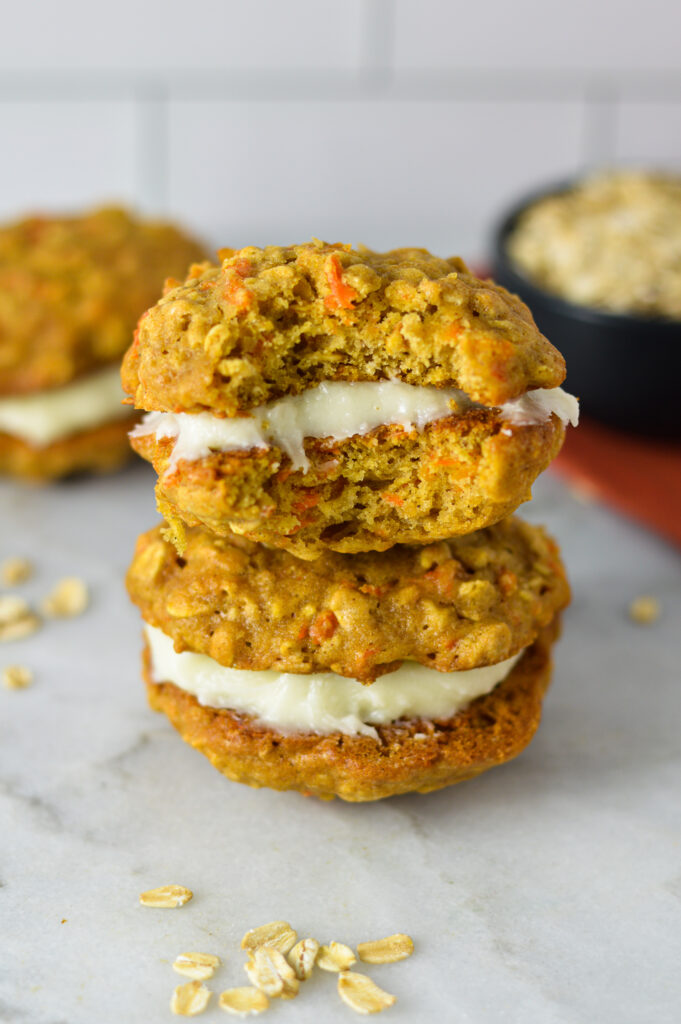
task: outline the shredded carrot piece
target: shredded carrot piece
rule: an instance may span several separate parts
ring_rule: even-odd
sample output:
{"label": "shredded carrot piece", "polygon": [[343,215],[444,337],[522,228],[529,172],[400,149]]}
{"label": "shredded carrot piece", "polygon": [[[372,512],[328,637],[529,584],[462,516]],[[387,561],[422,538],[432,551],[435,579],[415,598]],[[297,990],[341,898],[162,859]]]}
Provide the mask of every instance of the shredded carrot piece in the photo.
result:
{"label": "shredded carrot piece", "polygon": [[250,260],[246,259],[245,257],[241,257],[232,264],[232,268],[237,275],[244,278],[250,275],[252,265]]}
{"label": "shredded carrot piece", "polygon": [[439,594],[443,596],[451,595],[458,580],[459,572],[459,566],[454,560],[450,560],[425,573],[423,577],[434,590]]}
{"label": "shredded carrot piece", "polygon": [[513,572],[509,570],[505,570],[498,576],[498,584],[504,595],[507,595],[514,592],[517,588],[518,584],[517,575]]}
{"label": "shredded carrot piece", "polygon": [[226,279],[223,291],[223,295],[230,303],[234,305],[239,313],[245,312],[252,305],[253,299],[252,293],[246,288],[243,285],[241,277],[237,274],[228,270]]}
{"label": "shredded carrot piece", "polygon": [[382,585],[364,584],[359,587],[361,592],[371,596],[380,597],[384,596],[390,589],[390,585]]}
{"label": "shredded carrot piece", "polygon": [[319,493],[313,490],[308,490],[299,498],[292,505],[293,510],[297,513],[306,511],[314,507],[319,503],[320,497]]}
{"label": "shredded carrot piece", "polygon": [[164,296],[168,294],[173,289],[180,286],[182,282],[172,277],[167,277],[164,282],[162,290],[162,295]]}
{"label": "shredded carrot piece", "polygon": [[395,506],[400,507],[404,505],[404,500],[398,495],[386,492],[381,494],[382,498],[389,503]]}
{"label": "shredded carrot piece", "polygon": [[341,267],[337,257],[334,255],[329,258],[327,269],[327,280],[331,289],[331,294],[325,297],[325,305],[330,309],[351,309],[358,296],[356,290],[344,282]]}
{"label": "shredded carrot piece", "polygon": [[326,640],[331,638],[337,629],[338,621],[333,611],[327,609],[317,615],[309,629],[309,634],[310,638],[315,644],[320,645]]}

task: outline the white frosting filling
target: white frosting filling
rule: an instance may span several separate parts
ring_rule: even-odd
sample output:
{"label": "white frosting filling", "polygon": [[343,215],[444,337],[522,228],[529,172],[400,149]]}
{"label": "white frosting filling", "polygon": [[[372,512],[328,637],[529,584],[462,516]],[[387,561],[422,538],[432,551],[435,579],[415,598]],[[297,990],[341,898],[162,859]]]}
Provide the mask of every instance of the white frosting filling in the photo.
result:
{"label": "white frosting filling", "polygon": [[489,692],[507,676],[523,652],[494,665],[463,671],[445,673],[407,661],[398,670],[382,676],[370,685],[329,672],[302,674],[241,670],[225,667],[207,655],[175,651],[172,640],[158,628],[144,625],[151,655],[151,674],[155,681],[172,683],[195,696],[200,704],[250,714],[261,722],[282,732],[299,732],[360,734],[377,738],[375,727],[402,719],[449,719],[475,699]]}
{"label": "white frosting filling", "polygon": [[119,366],[115,365],[81,378],[62,387],[9,398],[0,398],[0,431],[39,447],[44,446],[76,433],[131,414],[130,406],[121,405],[124,395],[121,387]]}
{"label": "white frosting filling", "polygon": [[[252,410],[248,416],[231,418],[219,417],[207,412],[195,414],[158,412],[148,412],[130,436],[155,435],[156,439],[175,438],[171,467],[181,460],[195,461],[213,452],[277,446],[289,455],[294,469],[307,469],[309,464],[303,448],[304,437],[327,438],[336,441],[367,433],[385,424],[398,424],[407,429],[422,429],[429,423],[460,412],[475,405],[465,393],[459,390],[411,385],[397,381],[355,383],[326,382],[295,396],[287,396]],[[516,426],[545,422],[554,413],[565,422],[569,421],[576,425],[578,412],[577,399],[558,388],[530,392],[501,406],[504,418]]]}
{"label": "white frosting filling", "polygon": [[550,389],[539,389],[527,392],[523,395],[502,405],[501,410],[503,418],[514,425],[530,425],[546,421],[554,413],[565,424],[569,423],[574,427],[578,426],[579,416],[579,404],[577,398],[559,387]]}

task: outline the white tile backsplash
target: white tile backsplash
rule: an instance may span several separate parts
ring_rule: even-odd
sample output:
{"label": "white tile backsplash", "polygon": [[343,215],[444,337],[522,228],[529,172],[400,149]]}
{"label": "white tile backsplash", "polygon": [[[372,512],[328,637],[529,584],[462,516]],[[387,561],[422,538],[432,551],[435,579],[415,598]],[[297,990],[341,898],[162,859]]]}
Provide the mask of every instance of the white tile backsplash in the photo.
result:
{"label": "white tile backsplash", "polygon": [[677,172],[681,171],[681,99],[671,102],[623,102],[618,110],[615,129],[615,158],[619,161],[670,168]]}
{"label": "white tile backsplash", "polygon": [[0,217],[12,218],[26,212],[75,209],[96,203],[116,201],[134,202],[137,195],[137,178],[134,125],[134,108],[132,102],[28,102],[0,103],[0,137],[2,141],[2,158],[0,162]]}
{"label": "white tile backsplash", "polygon": [[240,102],[172,103],[169,124],[170,209],[178,215],[190,209],[197,227],[218,245],[303,241],[312,235],[380,247],[417,244],[478,258],[489,218],[530,184],[558,177],[575,169],[582,128],[581,107],[578,103],[450,102],[439,103],[393,101],[250,104]]}
{"label": "white tile backsplash", "polygon": [[395,62],[398,69],[453,71],[469,68],[491,71],[509,69],[558,72],[564,69],[600,73],[612,71],[679,69],[679,39],[681,35],[681,5],[675,0],[648,0],[643,4],[626,4],[613,0],[575,0],[570,4],[558,4],[541,0],[494,0],[485,4],[455,3],[450,0],[396,0],[395,37]]}
{"label": "white tile backsplash", "polygon": [[116,3],[97,3],[86,0],[61,0],[54,2],[12,4],[11,16],[5,12],[0,40],[0,66],[5,72],[12,69],[40,71],[61,70],[123,71],[145,75],[162,72],[172,75],[186,71],[302,69],[355,69],[359,61],[364,0],[344,0],[340,6],[309,0],[203,0],[195,5],[183,0],[120,0]]}
{"label": "white tile backsplash", "polygon": [[568,176],[580,168],[614,160],[660,163],[681,169],[681,67],[676,56],[681,28],[681,4],[658,0],[629,9],[615,0],[579,0],[559,7],[541,0],[489,0],[483,7],[438,0],[236,0],[204,0],[194,7],[178,0],[121,0],[113,6],[65,0],[58,3],[14,4],[5,14],[0,42],[0,217],[11,217],[27,208],[76,207],[107,197],[133,201],[157,215],[168,210],[218,243],[284,242],[316,235],[383,246],[419,242],[442,252],[456,250],[474,259],[485,252],[485,236],[503,206],[538,184]]}

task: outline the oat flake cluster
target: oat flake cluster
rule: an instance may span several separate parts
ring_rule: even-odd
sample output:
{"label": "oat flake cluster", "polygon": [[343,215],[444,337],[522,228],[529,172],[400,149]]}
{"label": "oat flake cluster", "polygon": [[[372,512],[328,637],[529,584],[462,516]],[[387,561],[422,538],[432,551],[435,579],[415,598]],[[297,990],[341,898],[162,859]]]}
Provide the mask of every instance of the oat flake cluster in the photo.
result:
{"label": "oat flake cluster", "polygon": [[[24,597],[11,593],[0,593],[0,643],[24,639],[40,629],[44,618],[69,618],[81,615],[89,605],[89,591],[85,581],[76,577],[67,577],[60,580],[39,604],[39,614]],[[0,580],[6,587],[13,587],[26,582],[34,575],[34,565],[26,558],[15,556],[7,559],[0,564]],[[28,667],[20,665],[7,665],[2,670],[0,677],[5,688],[16,690],[28,688],[33,683],[33,673]]]}
{"label": "oat flake cluster", "polygon": [[[267,1010],[271,999],[291,1000],[297,997],[302,983],[309,979],[315,966],[326,972],[337,974],[337,989],[340,999],[358,1014],[365,1015],[381,1012],[396,1003],[396,997],[383,990],[366,975],[351,969],[358,960],[372,965],[395,963],[410,957],[415,947],[410,936],[399,933],[381,939],[358,944],[356,953],[348,946],[334,940],[323,946],[311,936],[298,941],[298,935],[287,921],[276,920],[250,930],[242,937],[241,946],[248,956],[244,968],[251,985],[234,987],[220,992],[218,1006],[229,1014],[242,1017],[259,1014]],[[199,952],[178,954],[172,965],[176,972],[192,980],[174,988],[170,1003],[173,1014],[184,1016],[196,1016],[206,1009],[213,993],[203,982],[212,978],[223,962],[217,955]],[[194,894],[181,885],[167,885],[141,894],[140,901],[145,906],[168,909],[185,905]]]}

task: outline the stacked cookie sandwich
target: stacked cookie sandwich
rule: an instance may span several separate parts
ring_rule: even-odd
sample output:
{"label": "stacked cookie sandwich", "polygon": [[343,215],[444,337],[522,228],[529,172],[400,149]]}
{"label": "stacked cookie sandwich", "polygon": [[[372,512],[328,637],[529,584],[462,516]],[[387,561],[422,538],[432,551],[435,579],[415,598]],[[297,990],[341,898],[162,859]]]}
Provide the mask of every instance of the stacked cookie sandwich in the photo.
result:
{"label": "stacked cookie sandwich", "polygon": [[119,366],[132,330],[142,311],[156,298],[165,278],[184,274],[189,263],[202,257],[202,247],[169,224],[139,220],[121,209],[110,208],[71,217],[31,217],[0,228],[0,473],[47,480],[83,470],[102,471],[114,469],[130,456],[127,434],[131,425],[130,411],[122,402]]}
{"label": "stacked cookie sandwich", "polygon": [[527,308],[514,296],[471,275],[460,259],[440,260],[419,249],[380,254],[315,242],[297,247],[221,251],[221,265],[199,264],[145,315],[123,365],[123,385],[134,405],[148,413],[133,433],[132,444],[158,470],[157,500],[167,524],[140,537],[127,580],[145,623],[145,673],[151,705],[165,712],[183,736],[233,780],[352,800],[369,800],[412,790],[425,792],[475,775],[520,753],[535,731],[550,672],[550,651],[569,592],[556,545],[539,529],[509,517],[560,448],[567,420],[576,418],[576,401],[561,390],[563,358],[538,331]]}

